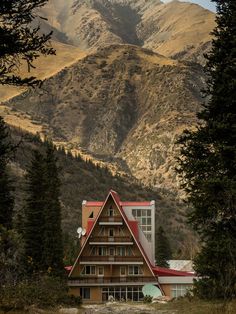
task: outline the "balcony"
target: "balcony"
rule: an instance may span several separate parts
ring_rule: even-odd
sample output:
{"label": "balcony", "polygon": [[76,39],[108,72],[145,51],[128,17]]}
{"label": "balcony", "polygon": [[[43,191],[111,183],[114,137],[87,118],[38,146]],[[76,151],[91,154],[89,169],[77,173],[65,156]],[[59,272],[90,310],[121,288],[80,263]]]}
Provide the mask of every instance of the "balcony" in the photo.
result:
{"label": "balcony", "polygon": [[154,285],[158,281],[156,277],[133,276],[121,277],[97,277],[85,276],[82,276],[69,280],[69,286],[90,285],[113,285],[119,284],[128,285],[126,284],[132,285],[139,284],[143,285],[147,283],[154,283]]}
{"label": "balcony", "polygon": [[109,225],[123,225],[123,221],[122,217],[118,216],[103,216],[101,217],[100,217],[99,221],[99,225],[104,225],[102,226]]}
{"label": "balcony", "polygon": [[95,237],[91,237],[89,241],[89,244],[92,245],[111,245],[109,244],[116,245],[133,245],[133,242],[132,237],[126,236],[118,236],[110,237],[99,236]]}
{"label": "balcony", "polygon": [[80,264],[85,264],[104,265],[112,265],[110,264],[117,265],[142,265],[143,263],[143,258],[138,256],[96,256],[92,255],[94,256],[81,256],[79,260]]}

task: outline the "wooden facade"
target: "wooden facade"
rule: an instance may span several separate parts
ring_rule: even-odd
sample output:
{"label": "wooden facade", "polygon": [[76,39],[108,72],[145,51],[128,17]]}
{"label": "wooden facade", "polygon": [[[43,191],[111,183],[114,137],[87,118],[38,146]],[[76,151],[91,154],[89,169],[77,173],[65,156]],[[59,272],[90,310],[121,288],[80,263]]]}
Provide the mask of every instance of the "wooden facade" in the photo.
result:
{"label": "wooden facade", "polygon": [[142,245],[140,235],[140,229],[137,221],[128,219],[123,210],[117,193],[111,190],[105,201],[100,208],[91,205],[89,209],[83,208],[82,217],[82,224],[87,230],[86,235],[82,239],[82,248],[69,274],[69,281],[70,293],[80,297],[87,303],[98,303],[107,301],[111,297],[117,300],[127,300],[140,301],[143,299],[142,288],[146,283],[151,283],[159,287],[163,294],[170,294],[170,285],[163,284],[163,289],[158,280],[158,274],[148,258],[145,249]]}

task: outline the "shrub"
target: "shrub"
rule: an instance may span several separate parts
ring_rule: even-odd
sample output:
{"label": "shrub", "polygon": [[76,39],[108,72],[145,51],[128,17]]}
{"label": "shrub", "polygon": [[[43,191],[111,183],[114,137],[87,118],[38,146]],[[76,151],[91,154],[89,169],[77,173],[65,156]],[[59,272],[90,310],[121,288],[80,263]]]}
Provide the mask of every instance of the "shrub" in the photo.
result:
{"label": "shrub", "polygon": [[61,304],[70,305],[79,305],[81,302],[80,298],[68,295],[68,289],[65,281],[58,278],[44,276],[42,277],[23,281],[15,285],[12,285],[1,287],[0,292],[0,308],[7,309],[22,309],[31,305],[38,307],[54,307]]}

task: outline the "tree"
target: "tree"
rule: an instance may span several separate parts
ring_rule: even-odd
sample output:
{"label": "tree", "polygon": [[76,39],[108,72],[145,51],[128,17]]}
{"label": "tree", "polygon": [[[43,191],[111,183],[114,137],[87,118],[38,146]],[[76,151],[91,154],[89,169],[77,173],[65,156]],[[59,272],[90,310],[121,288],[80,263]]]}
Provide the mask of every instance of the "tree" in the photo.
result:
{"label": "tree", "polygon": [[63,262],[63,247],[62,240],[61,217],[60,192],[60,188],[59,169],[57,165],[57,159],[55,155],[55,150],[52,143],[46,140],[46,148],[45,167],[46,171],[45,186],[45,203],[46,201],[44,212],[44,245],[43,258],[46,269],[50,270],[52,274],[59,275],[63,275],[64,271]]}
{"label": "tree", "polygon": [[157,232],[156,239],[156,263],[158,266],[165,267],[169,268],[168,260],[170,260],[172,255],[170,245],[167,237],[163,228],[160,226]]}
{"label": "tree", "polygon": [[30,165],[26,176],[27,184],[27,196],[25,210],[25,225],[24,229],[25,253],[26,259],[28,260],[27,269],[28,274],[49,273],[56,276],[64,274],[63,259],[63,249],[62,238],[61,221],[60,188],[59,171],[53,145],[51,142],[45,141],[46,150],[43,154],[36,150],[33,152],[31,164]]}
{"label": "tree", "polygon": [[0,11],[0,84],[23,85],[31,86],[40,82],[34,77],[29,77],[23,78],[16,74],[20,64],[24,61],[27,65],[29,70],[34,67],[32,62],[41,55],[46,55],[55,54],[55,51],[49,46],[48,42],[52,33],[40,35],[39,33],[40,27],[32,27],[32,23],[37,15],[36,9],[42,7],[49,0],[19,0],[17,1],[1,0]]}
{"label": "tree", "polygon": [[14,199],[12,194],[13,188],[9,176],[8,172],[7,165],[12,156],[12,153],[14,149],[10,141],[10,137],[8,129],[2,118],[0,116],[0,224],[9,230],[12,226],[12,220],[14,204]]}
{"label": "tree", "polygon": [[195,261],[195,269],[201,279],[196,284],[196,292],[199,296],[209,298],[231,298],[236,296],[236,175],[236,63],[236,2],[232,0],[221,1],[215,0],[217,7],[217,26],[213,32],[214,38],[211,51],[207,57],[206,73],[208,78],[207,85],[205,92],[206,102],[198,116],[201,122],[195,131],[186,131],[180,139],[181,149],[181,155],[179,160],[180,172],[189,203],[193,206],[189,219],[191,224],[198,233],[202,242],[202,248]]}
{"label": "tree", "polygon": [[28,169],[26,177],[26,189],[27,195],[25,209],[25,219],[24,230],[23,234],[24,236],[26,264],[26,271],[29,275],[33,272],[38,272],[43,270],[43,266],[44,232],[44,222],[45,224],[44,216],[44,212],[46,204],[45,195],[45,179],[46,175],[45,170],[44,156],[36,150],[33,151],[31,163]]}

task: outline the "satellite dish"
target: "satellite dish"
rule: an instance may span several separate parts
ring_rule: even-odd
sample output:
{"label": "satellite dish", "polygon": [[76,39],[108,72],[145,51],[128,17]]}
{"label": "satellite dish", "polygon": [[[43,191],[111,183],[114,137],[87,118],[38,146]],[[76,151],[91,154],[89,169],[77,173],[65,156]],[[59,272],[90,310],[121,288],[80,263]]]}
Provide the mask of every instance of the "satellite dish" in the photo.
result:
{"label": "satellite dish", "polygon": [[83,229],[80,227],[77,229],[77,233],[79,234],[82,234]]}
{"label": "satellite dish", "polygon": [[154,298],[162,296],[162,293],[160,289],[154,285],[150,284],[147,284],[143,286],[142,291],[145,297],[146,296],[150,296]]}
{"label": "satellite dish", "polygon": [[82,233],[81,231],[82,236],[85,236],[86,234],[86,229],[82,229]]}

